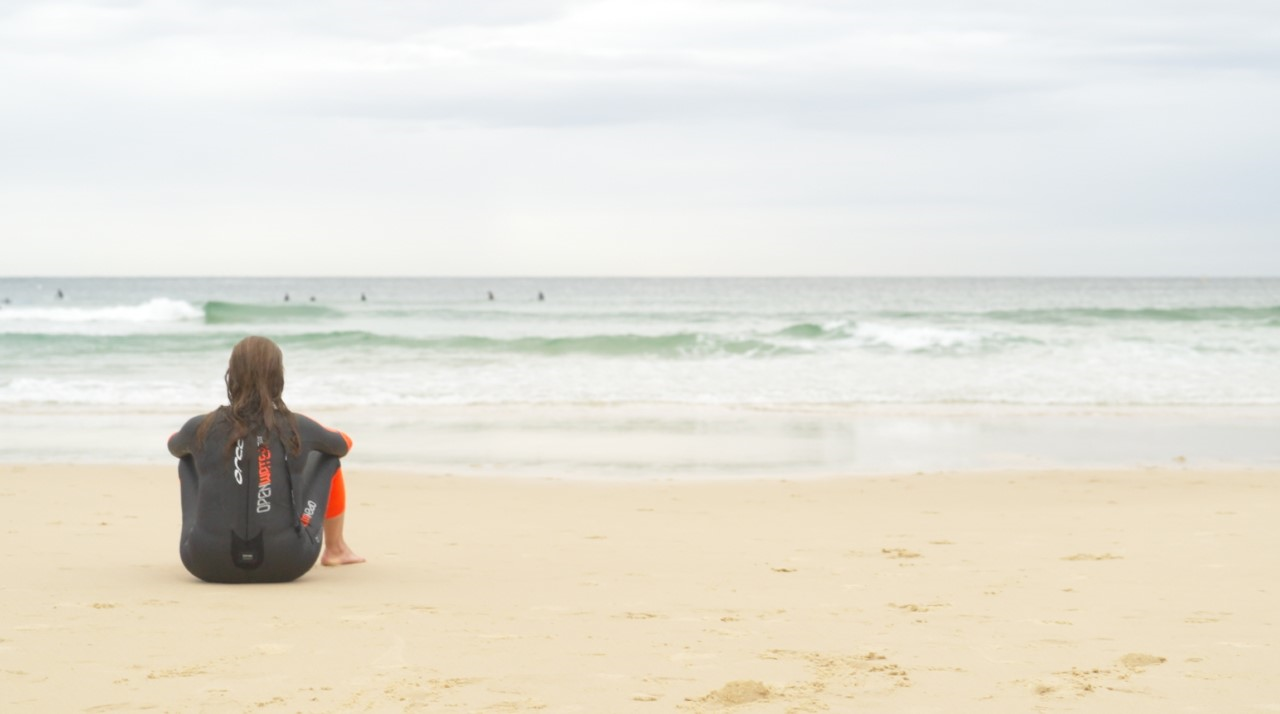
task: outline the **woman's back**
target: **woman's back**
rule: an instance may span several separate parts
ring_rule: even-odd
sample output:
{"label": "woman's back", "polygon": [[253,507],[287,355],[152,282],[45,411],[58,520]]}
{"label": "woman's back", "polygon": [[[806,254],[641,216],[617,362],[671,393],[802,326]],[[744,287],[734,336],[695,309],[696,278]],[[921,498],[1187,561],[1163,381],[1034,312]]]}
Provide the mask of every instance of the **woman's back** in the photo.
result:
{"label": "woman's back", "polygon": [[221,411],[192,418],[169,440],[169,451],[180,459],[183,522],[180,549],[183,564],[193,575],[210,582],[281,582],[295,579],[311,569],[320,553],[326,504],[332,479],[350,445],[344,434],[330,430],[302,415],[296,415],[300,450],[294,456],[276,434],[260,434],[233,440],[231,421]]}

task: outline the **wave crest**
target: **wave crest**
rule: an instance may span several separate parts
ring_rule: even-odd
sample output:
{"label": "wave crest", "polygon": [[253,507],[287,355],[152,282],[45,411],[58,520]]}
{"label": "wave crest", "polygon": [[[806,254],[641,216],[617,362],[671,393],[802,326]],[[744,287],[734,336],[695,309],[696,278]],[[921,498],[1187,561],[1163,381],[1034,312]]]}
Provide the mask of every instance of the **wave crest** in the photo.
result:
{"label": "wave crest", "polygon": [[580,355],[602,357],[620,357],[643,356],[666,358],[733,356],[768,356],[803,352],[799,349],[755,338],[723,336],[704,333],[678,333],[658,335],[621,334],[617,335],[537,336],[502,338],[478,336],[412,337],[382,335],[361,331],[342,331],[336,332],[281,336],[278,341],[287,345],[304,345],[315,348],[392,347],[439,352],[520,354],[548,357]]}
{"label": "wave crest", "polygon": [[203,305],[203,316],[207,324],[221,324],[308,321],[343,316],[343,311],[323,306],[310,304],[261,304],[211,301]]}
{"label": "wave crest", "polygon": [[184,301],[167,298],[155,298],[139,305],[126,305],[89,308],[85,307],[10,307],[0,310],[0,322],[17,323],[51,323],[64,325],[82,323],[154,323],[175,322],[200,319],[204,314],[200,309]]}
{"label": "wave crest", "polygon": [[1221,306],[1220,307],[1146,308],[1079,308],[1002,310],[983,313],[986,317],[996,320],[1020,323],[1058,324],[1072,324],[1092,322],[1248,322],[1280,320],[1280,306],[1261,307]]}

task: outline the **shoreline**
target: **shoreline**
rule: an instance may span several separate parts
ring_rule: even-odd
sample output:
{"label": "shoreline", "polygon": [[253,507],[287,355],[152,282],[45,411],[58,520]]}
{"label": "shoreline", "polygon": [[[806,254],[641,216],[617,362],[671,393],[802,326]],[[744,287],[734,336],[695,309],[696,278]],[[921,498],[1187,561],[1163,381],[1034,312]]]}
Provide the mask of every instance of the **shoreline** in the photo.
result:
{"label": "shoreline", "polygon": [[940,711],[1005,712],[1039,711],[1273,711],[1280,702],[1274,569],[1266,565],[1280,543],[1280,469],[1210,470],[1014,471],[780,480],[614,482],[458,476],[354,468],[348,472],[348,537],[367,565],[315,569],[294,584],[216,587],[193,580],[177,561],[178,492],[169,466],[0,465],[0,496],[17,507],[4,528],[16,548],[0,593],[0,700],[7,708],[313,711],[616,711],[639,712]]}
{"label": "shoreline", "polygon": [[[1227,472],[1242,475],[1275,475],[1280,479],[1280,466],[1267,463],[1195,463],[1173,460],[1167,463],[1067,465],[946,468],[910,471],[902,470],[868,471],[853,473],[742,474],[704,475],[681,473],[626,476],[579,473],[472,471],[450,471],[427,469],[419,465],[403,464],[365,463],[349,457],[342,459],[344,471],[380,476],[496,484],[509,483],[531,483],[636,487],[669,485],[674,486],[771,484],[857,482],[902,479],[938,478],[954,479],[1034,475],[1047,478],[1058,476],[1105,476],[1122,473],[1198,475],[1208,477]],[[98,460],[50,462],[0,462],[0,472],[11,470],[126,470],[173,472],[176,476],[177,460],[168,456],[163,464],[152,460],[131,462]]]}
{"label": "shoreline", "polygon": [[[626,405],[514,405],[450,407],[391,407],[301,408],[303,413],[351,434],[356,446],[348,460],[355,467],[479,476],[501,475],[626,481],[670,478],[714,480],[748,477],[764,479],[952,471],[1107,469],[1178,467],[1213,468],[1280,468],[1279,412],[1271,408],[1148,409],[1094,412],[1073,409],[899,412],[895,409],[810,409],[630,404]],[[172,407],[128,408],[0,407],[0,430],[12,437],[0,446],[0,463],[131,463],[161,465],[171,463],[163,441],[196,411]]]}

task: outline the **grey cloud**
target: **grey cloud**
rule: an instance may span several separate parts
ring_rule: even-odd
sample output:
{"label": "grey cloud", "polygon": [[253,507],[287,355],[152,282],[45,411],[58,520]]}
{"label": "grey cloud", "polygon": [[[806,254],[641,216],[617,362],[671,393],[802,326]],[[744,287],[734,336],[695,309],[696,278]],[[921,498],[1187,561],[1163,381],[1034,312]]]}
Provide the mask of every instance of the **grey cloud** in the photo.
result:
{"label": "grey cloud", "polygon": [[[906,10],[863,3],[804,3],[816,15],[797,15],[778,3],[770,16],[725,27],[695,26],[672,30],[677,38],[637,33],[622,48],[529,46],[582,2],[424,3],[278,0],[274,2],[235,1],[154,4],[149,2],[79,3],[79,7],[121,16],[98,33],[76,33],[56,56],[23,55],[21,42],[0,52],[23,71],[9,73],[6,84],[37,106],[64,91],[92,101],[96,82],[104,94],[146,105],[146,92],[173,96],[177,103],[235,106],[246,112],[267,111],[500,126],[573,126],[656,121],[782,121],[802,126],[869,130],[964,127],[968,117],[1008,98],[1006,124],[1042,117],[1034,105],[1040,95],[1132,75],[1135,67],[1174,72],[1275,69],[1278,53],[1266,33],[1245,20],[1195,22],[1203,16],[1219,17],[1200,4],[1183,3],[1191,14],[1153,17],[1152,7],[1095,3],[1038,3],[1034,13],[1024,3],[976,2],[968,13],[957,13],[951,3],[911,3]],[[867,39],[898,36],[903,46],[863,49]],[[485,28],[524,28],[523,34],[489,34]],[[449,30],[460,26],[481,28],[461,37]],[[405,66],[388,66],[375,58],[397,57]],[[120,66],[115,76],[91,66]],[[222,71],[229,81],[207,82]],[[1237,1],[1236,8],[1261,7]]]}
{"label": "grey cloud", "polygon": [[[1166,233],[1196,244],[1253,245],[1280,225],[1280,212],[1261,190],[1280,163],[1280,141],[1271,125],[1277,52],[1271,33],[1280,11],[1272,2],[1042,2],[981,0],[886,3],[789,0],[775,3],[435,2],[261,0],[37,3],[0,3],[0,79],[8,104],[0,116],[0,198],[26,216],[22,225],[92,233],[113,215],[119,232],[179,231],[191,216],[250,234],[258,224],[283,235],[295,224],[336,234],[377,216],[389,242],[428,230],[565,248],[575,237],[667,235],[687,242],[748,235],[763,246],[776,234],[803,246],[874,234],[921,251],[951,240],[958,255],[1014,244],[1029,234],[1062,256],[1081,246],[1074,266],[1106,265],[1108,248],[1131,232],[1136,263]],[[45,218],[68,200],[84,210]],[[0,214],[0,233],[11,234],[18,220]]]}

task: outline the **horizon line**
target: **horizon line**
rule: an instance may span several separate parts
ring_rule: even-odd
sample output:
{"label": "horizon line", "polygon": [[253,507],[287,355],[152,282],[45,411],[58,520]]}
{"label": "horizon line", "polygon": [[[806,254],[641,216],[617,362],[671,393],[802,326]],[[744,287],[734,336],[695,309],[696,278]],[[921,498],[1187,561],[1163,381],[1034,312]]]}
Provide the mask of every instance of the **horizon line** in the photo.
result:
{"label": "horizon line", "polygon": [[124,280],[209,279],[275,280],[337,279],[350,280],[368,279],[373,280],[532,280],[607,280],[626,279],[649,280],[763,279],[770,280],[793,279],[1053,279],[1069,280],[1092,279],[1174,279],[1183,280],[1238,279],[1280,279],[1280,273],[1260,274],[1043,274],[1020,274],[715,274],[693,275],[615,274],[601,275],[587,274],[525,275],[518,274],[416,275],[345,275],[341,274],[285,275],[182,274],[156,275],[123,274],[115,275],[91,274],[64,274],[0,275],[0,280],[53,280],[114,279]]}

